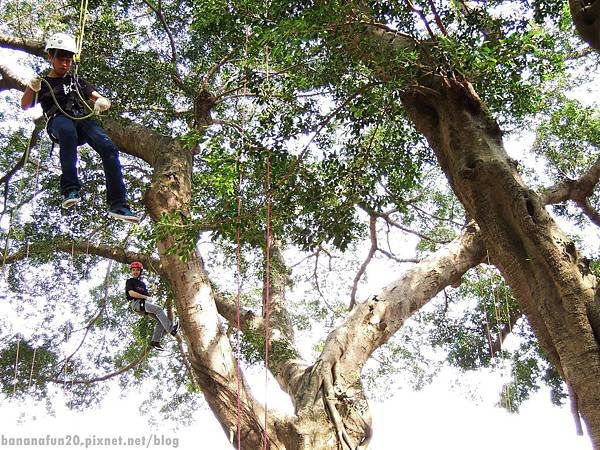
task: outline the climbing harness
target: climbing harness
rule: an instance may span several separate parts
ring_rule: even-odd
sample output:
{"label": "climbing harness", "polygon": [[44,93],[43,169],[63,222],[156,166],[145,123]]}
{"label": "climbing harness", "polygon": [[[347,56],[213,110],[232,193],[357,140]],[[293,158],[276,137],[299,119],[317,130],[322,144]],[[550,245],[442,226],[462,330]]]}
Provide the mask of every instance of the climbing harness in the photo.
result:
{"label": "climbing harness", "polygon": [[145,299],[141,299],[140,298],[139,303],[140,312],[144,314],[144,315],[148,315],[148,313],[145,308]]}
{"label": "climbing harness", "polygon": [[[53,86],[43,76],[41,79],[47,86],[52,99],[55,105],[48,111],[43,113],[46,119],[46,124],[45,129],[53,144],[50,153],[52,155],[55,144],[59,142],[58,137],[53,135],[50,129],[50,124],[53,118],[60,114],[72,120],[76,121],[88,119],[96,114],[95,112],[83,98],[80,91],[80,84],[75,70],[72,76],[75,88],[74,91],[78,97],[69,96],[68,101],[64,109],[59,103],[56,97]],[[75,105],[79,105],[78,111],[82,111],[86,108],[90,111],[82,116],[77,116],[75,110]],[[82,145],[85,141],[78,141],[78,145]]]}

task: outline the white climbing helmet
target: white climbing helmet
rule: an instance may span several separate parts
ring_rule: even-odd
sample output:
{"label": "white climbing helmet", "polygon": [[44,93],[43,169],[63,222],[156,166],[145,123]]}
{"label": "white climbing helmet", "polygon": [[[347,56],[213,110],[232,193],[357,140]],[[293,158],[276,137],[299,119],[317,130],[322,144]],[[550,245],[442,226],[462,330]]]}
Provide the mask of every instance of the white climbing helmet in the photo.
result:
{"label": "white climbing helmet", "polygon": [[47,51],[50,49],[58,49],[70,52],[74,54],[77,53],[77,46],[75,40],[71,35],[64,33],[55,33],[47,39],[45,50]]}

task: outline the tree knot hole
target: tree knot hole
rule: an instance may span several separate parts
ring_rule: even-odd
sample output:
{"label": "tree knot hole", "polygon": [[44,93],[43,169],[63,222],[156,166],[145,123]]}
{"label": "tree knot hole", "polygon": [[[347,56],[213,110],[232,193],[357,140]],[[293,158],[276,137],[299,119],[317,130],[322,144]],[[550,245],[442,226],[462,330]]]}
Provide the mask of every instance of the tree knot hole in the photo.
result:
{"label": "tree knot hole", "polygon": [[536,224],[536,215],[535,206],[532,200],[529,196],[525,195],[525,204],[527,212],[527,213]]}
{"label": "tree knot hole", "polygon": [[479,162],[475,159],[471,159],[466,162],[464,167],[461,171],[461,177],[464,179],[473,179],[475,176],[478,163]]}

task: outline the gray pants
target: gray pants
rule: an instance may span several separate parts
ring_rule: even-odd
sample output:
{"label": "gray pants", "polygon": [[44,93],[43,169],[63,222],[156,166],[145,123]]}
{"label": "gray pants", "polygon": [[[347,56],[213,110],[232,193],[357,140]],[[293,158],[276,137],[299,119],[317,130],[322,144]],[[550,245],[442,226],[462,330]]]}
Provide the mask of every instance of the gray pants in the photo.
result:
{"label": "gray pants", "polygon": [[[146,300],[144,308],[146,312],[156,320],[156,324],[153,333],[151,341],[156,342],[160,342],[161,339],[166,333],[171,331],[172,323],[167,316],[165,312],[162,308],[147,301]],[[130,302],[130,306],[132,310],[139,314],[144,314],[140,307],[140,303],[141,299],[135,299]]]}

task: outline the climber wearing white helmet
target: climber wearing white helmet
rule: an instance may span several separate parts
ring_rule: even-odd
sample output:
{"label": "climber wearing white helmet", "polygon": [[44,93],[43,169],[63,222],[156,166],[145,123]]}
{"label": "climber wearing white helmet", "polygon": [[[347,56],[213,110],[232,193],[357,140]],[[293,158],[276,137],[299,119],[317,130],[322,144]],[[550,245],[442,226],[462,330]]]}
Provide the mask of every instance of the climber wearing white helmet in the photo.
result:
{"label": "climber wearing white helmet", "polygon": [[100,113],[110,108],[111,104],[109,100],[98,93],[93,85],[77,75],[76,71],[72,71],[74,55],[78,52],[75,40],[71,35],[63,33],[55,33],[48,39],[45,49],[52,68],[46,76],[33,78],[26,88],[21,101],[21,107],[26,110],[39,101],[47,120],[47,130],[51,138],[59,144],[62,173],[60,179],[60,189],[63,196],[62,207],[69,208],[79,203],[81,186],[77,172],[77,146],[87,142],[101,156],[106,179],[107,199],[109,206],[109,216],[131,223],[139,223],[139,218],[132,213],[127,203],[127,195],[123,179],[118,149],[97,121],[90,119],[92,109],[85,102],[93,102],[93,112]]}

